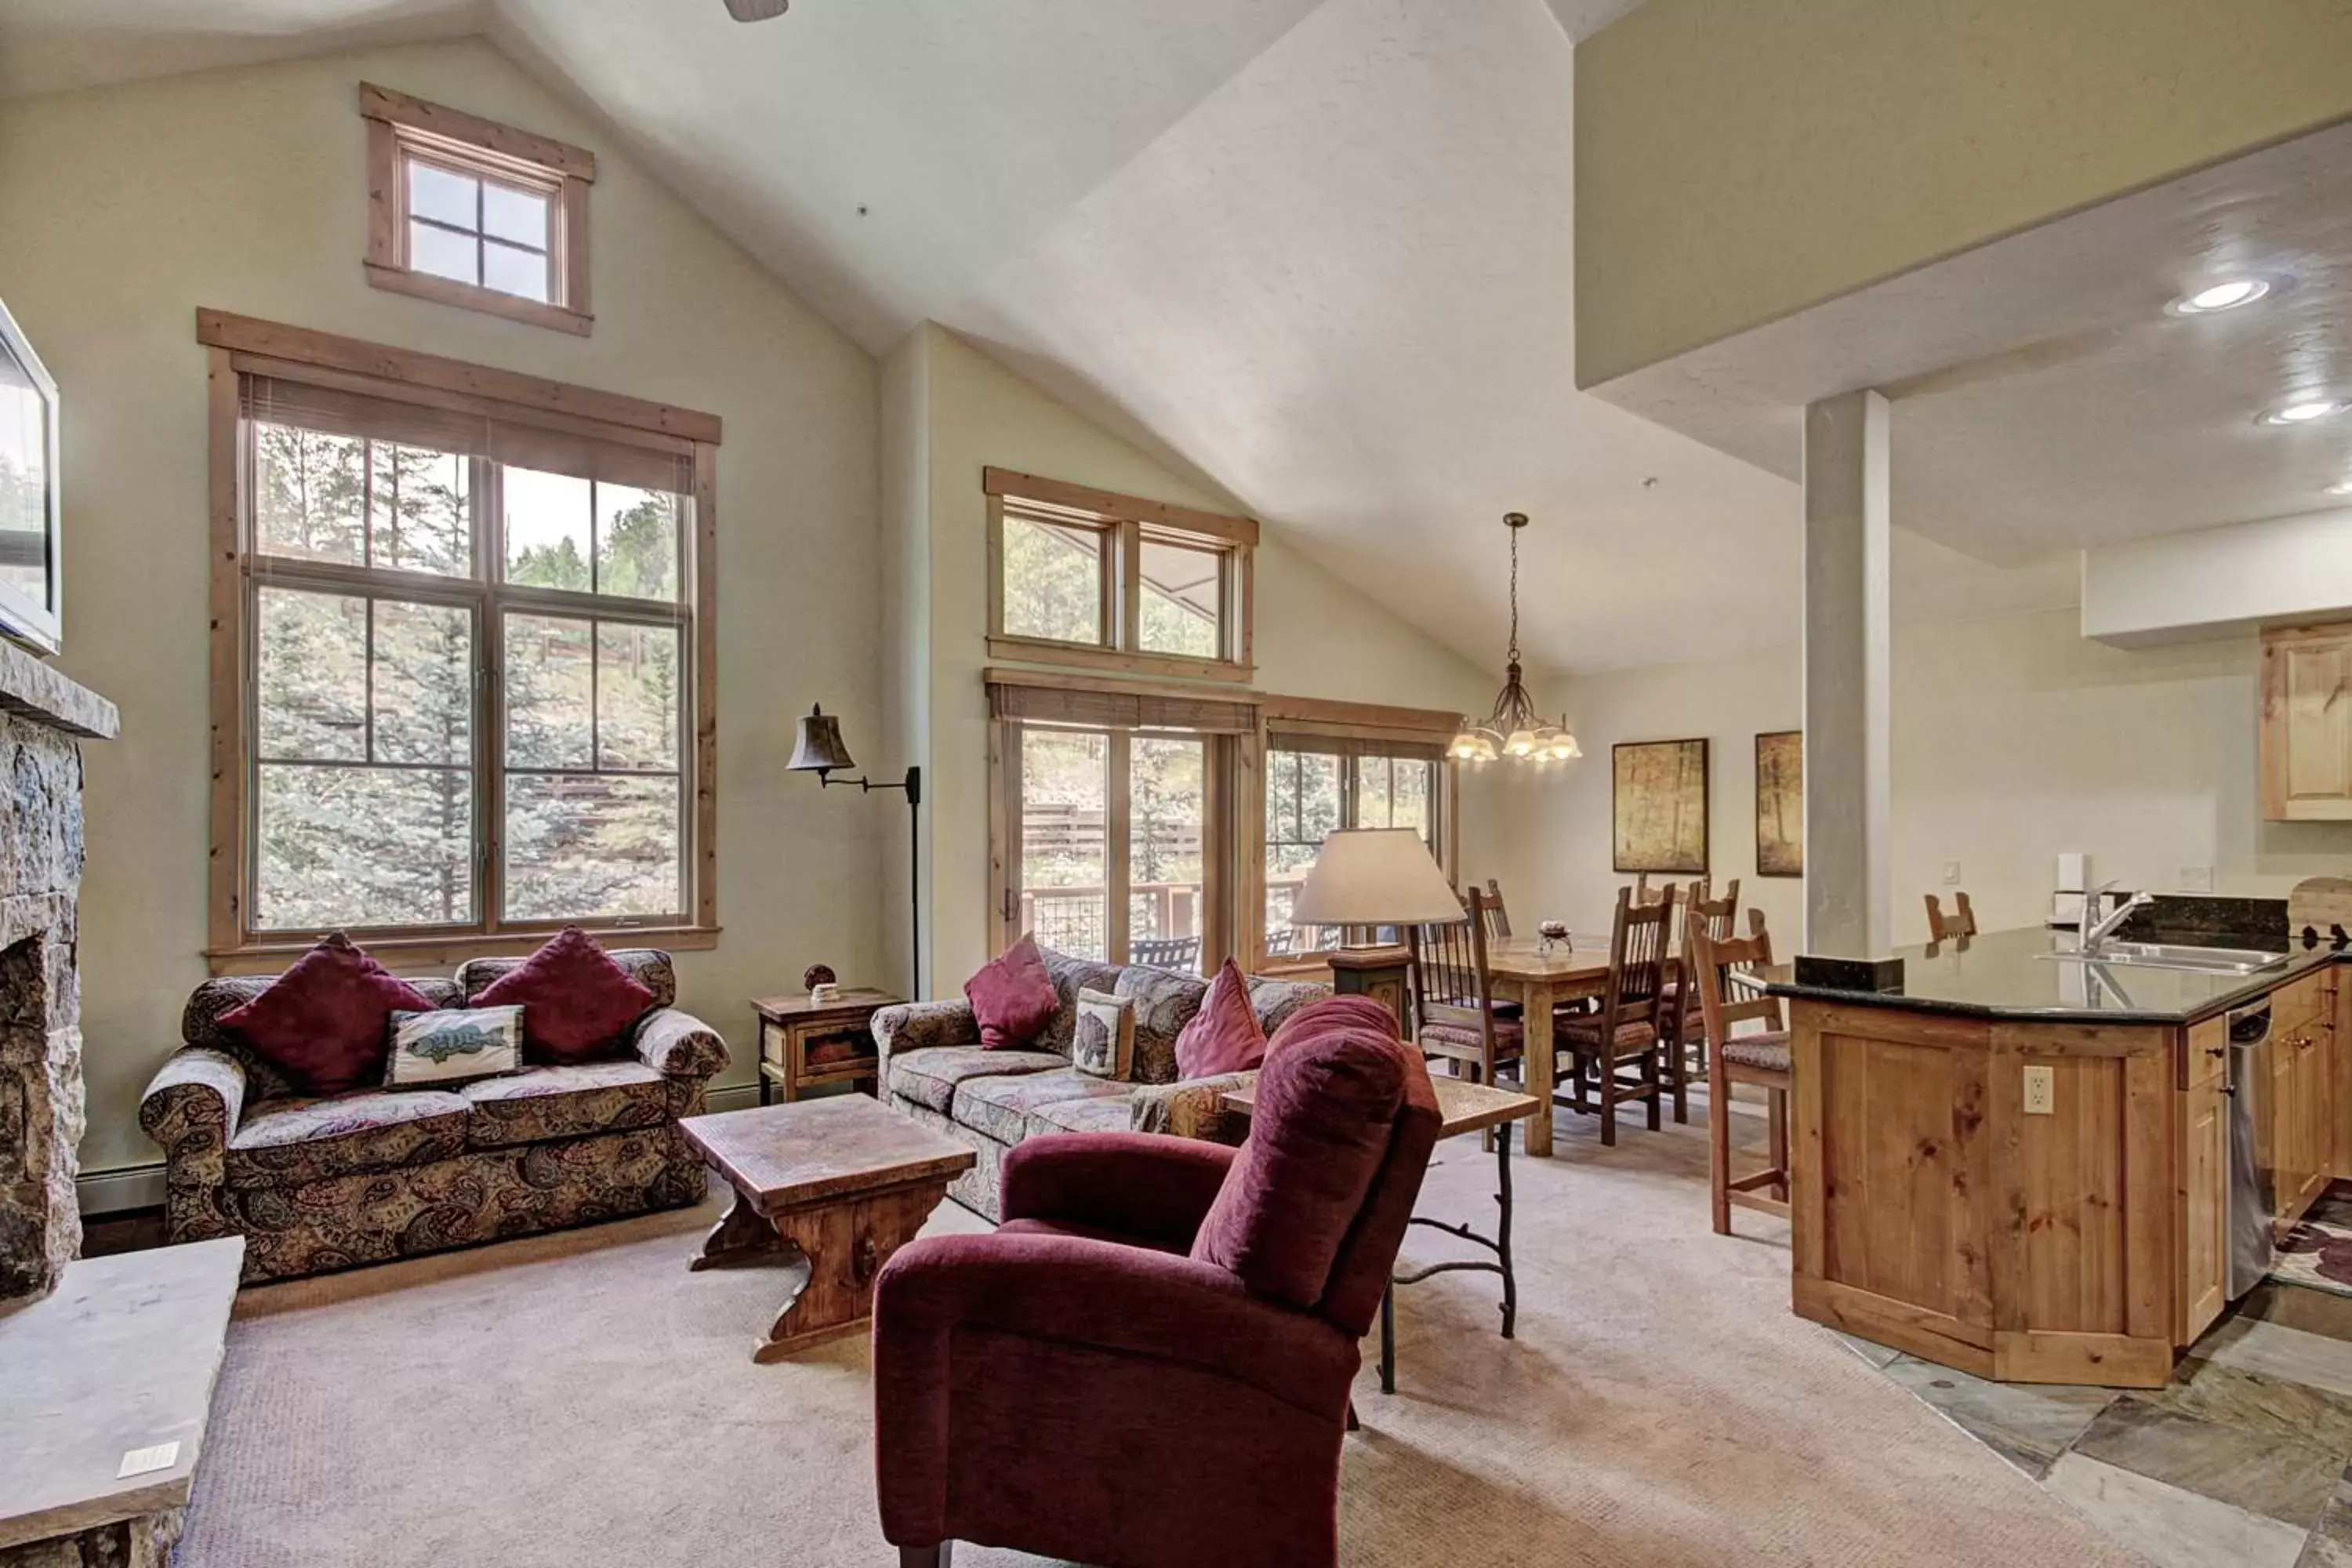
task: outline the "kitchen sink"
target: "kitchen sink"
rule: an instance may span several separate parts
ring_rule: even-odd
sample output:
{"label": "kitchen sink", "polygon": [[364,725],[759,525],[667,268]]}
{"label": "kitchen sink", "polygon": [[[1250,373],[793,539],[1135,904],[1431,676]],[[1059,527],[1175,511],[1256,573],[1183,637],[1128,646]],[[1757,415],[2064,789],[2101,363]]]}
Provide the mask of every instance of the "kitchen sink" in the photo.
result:
{"label": "kitchen sink", "polygon": [[2040,955],[2053,961],[2168,970],[2223,975],[2249,975],[2283,966],[2290,961],[2291,953],[2178,944],[2109,941],[2094,952],[2053,952]]}

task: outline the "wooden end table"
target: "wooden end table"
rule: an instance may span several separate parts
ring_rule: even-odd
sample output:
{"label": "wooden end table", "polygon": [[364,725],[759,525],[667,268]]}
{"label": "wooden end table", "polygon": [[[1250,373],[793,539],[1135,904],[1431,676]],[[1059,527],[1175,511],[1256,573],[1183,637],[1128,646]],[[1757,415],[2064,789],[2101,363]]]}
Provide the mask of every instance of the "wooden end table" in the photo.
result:
{"label": "wooden end table", "polygon": [[691,1270],[745,1265],[780,1265],[791,1271],[783,1303],[751,1358],[762,1364],[864,1329],[871,1315],[873,1280],[882,1265],[918,1231],[944,1195],[948,1182],[977,1163],[975,1152],[859,1094],[844,1094],[806,1101],[692,1117],[679,1123],[686,1139],[734,1187],[734,1202],[689,1265]]}
{"label": "wooden end table", "polygon": [[[1447,1272],[1476,1271],[1498,1274],[1502,1284],[1501,1338],[1515,1338],[1517,1300],[1516,1277],[1510,1243],[1513,1205],[1510,1163],[1513,1122],[1536,1116],[1541,1103],[1530,1094],[1442,1077],[1431,1079],[1442,1114],[1441,1139],[1491,1131],[1497,1162],[1497,1225],[1494,1237],[1484,1236],[1466,1226],[1413,1215],[1408,1223],[1435,1229],[1481,1247],[1495,1254],[1494,1261],[1476,1259],[1442,1261],[1408,1274],[1392,1274],[1381,1301],[1380,1375],[1382,1393],[1394,1394],[1393,1289]],[[1225,1092],[1221,1100],[1228,1110],[1249,1115],[1254,1110],[1254,1084]]]}
{"label": "wooden end table", "polygon": [[903,1000],[880,990],[856,988],[843,991],[828,1003],[814,1003],[804,994],[757,998],[751,1004],[760,1022],[760,1104],[768,1105],[780,1089],[783,1102],[796,1102],[810,1087],[841,1082],[864,1083],[878,1094],[878,1053],[869,1028],[874,1012]]}

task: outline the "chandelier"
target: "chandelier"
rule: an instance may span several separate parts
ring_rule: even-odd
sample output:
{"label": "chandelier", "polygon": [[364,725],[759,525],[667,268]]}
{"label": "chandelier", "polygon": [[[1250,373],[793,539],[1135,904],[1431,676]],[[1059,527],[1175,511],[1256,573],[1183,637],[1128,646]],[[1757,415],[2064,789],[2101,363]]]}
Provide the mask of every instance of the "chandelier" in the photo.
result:
{"label": "chandelier", "polygon": [[1462,729],[1448,745],[1449,754],[1459,760],[1484,763],[1506,756],[1524,762],[1564,761],[1582,755],[1580,748],[1563,720],[1558,727],[1540,717],[1523,683],[1517,637],[1518,620],[1517,601],[1518,536],[1530,521],[1525,513],[1509,512],[1503,519],[1510,538],[1510,634],[1506,680],[1490,714],[1481,722],[1465,716]]}

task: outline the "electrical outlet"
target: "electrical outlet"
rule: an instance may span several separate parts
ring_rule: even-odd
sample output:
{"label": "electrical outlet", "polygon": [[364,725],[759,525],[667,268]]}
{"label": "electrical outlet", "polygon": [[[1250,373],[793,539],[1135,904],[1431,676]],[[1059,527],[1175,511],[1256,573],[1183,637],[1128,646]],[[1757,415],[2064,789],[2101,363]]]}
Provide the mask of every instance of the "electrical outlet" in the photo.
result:
{"label": "electrical outlet", "polygon": [[2023,1069],[2023,1111],[2028,1114],[2048,1115],[2054,1113],[2054,1068],[2048,1066],[2026,1066]]}
{"label": "electrical outlet", "polygon": [[1942,882],[1947,885],[1956,885],[1961,880],[1962,875],[1961,863],[1957,859],[1942,862]]}
{"label": "electrical outlet", "polygon": [[2210,866],[2182,867],[2179,871],[2179,885],[2183,891],[2209,893],[2213,889],[2214,868]]}

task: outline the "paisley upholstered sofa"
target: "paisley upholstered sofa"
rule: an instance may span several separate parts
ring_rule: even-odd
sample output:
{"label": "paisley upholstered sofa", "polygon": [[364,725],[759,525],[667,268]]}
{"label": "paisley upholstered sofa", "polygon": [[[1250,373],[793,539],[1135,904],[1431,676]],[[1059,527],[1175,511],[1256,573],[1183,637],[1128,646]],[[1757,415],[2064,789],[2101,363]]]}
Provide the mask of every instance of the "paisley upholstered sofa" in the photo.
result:
{"label": "paisley upholstered sofa", "polygon": [[[891,1107],[974,1148],[979,1161],[949,1186],[957,1202],[992,1219],[1000,1218],[999,1172],[1004,1152],[1031,1136],[1072,1131],[1140,1131],[1224,1142],[1237,1142],[1247,1126],[1226,1116],[1222,1093],[1249,1080],[1244,1073],[1180,1081],[1174,1048],[1177,1036],[1201,1007],[1208,984],[1198,976],[1139,965],[1115,966],[1040,948],[1059,1003],[1054,1016],[1028,1049],[986,1049],[971,1005],[962,999],[894,1005],[877,1012],[870,1026],[878,1047],[881,1091]],[[1080,1072],[1069,1061],[1081,988],[1137,999],[1132,1080],[1117,1082]],[[1249,981],[1252,1010],[1269,1037],[1292,1012],[1330,991],[1319,984],[1255,976]]]}
{"label": "paisley upholstered sofa", "polygon": [[[222,1026],[221,1017],[259,994],[275,976],[213,978],[193,993],[183,1017],[183,1041],[144,1093],[141,1125],[166,1152],[166,1233],[173,1243],[240,1234],[247,1239],[243,1276],[247,1283],[307,1275],[698,1202],[705,1193],[705,1168],[682,1138],[677,1121],[704,1109],[705,1085],[730,1059],[721,1037],[675,1006],[676,980],[669,954],[653,950],[614,950],[609,956],[654,995],[654,1005],[594,1059],[478,1079],[451,1089],[359,1089],[319,1098],[297,1094],[278,1068]],[[409,981],[436,1006],[465,1006],[520,959],[476,959],[451,978]]]}

